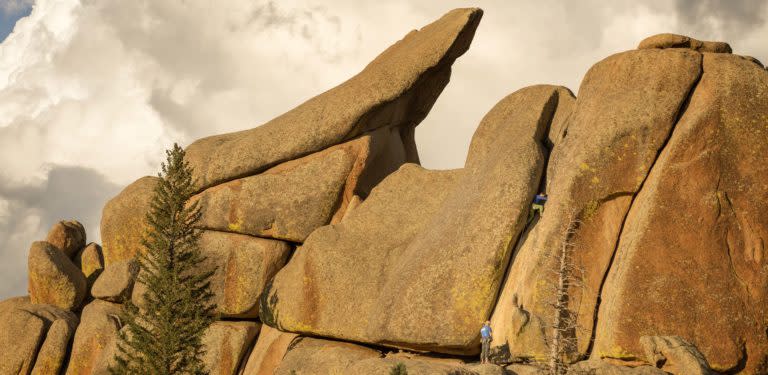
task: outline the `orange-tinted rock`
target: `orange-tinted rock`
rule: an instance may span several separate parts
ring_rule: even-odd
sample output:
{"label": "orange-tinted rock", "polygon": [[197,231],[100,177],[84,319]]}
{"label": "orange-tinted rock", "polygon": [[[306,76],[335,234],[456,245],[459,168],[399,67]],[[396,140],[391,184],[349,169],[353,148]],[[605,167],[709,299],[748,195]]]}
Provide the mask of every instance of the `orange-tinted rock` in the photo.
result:
{"label": "orange-tinted rock", "polygon": [[729,44],[722,42],[700,41],[683,35],[664,33],[666,34],[658,34],[647,38],[640,42],[638,49],[650,49],[655,48],[659,49],[672,48],[686,48],[701,52],[720,53],[724,53],[731,54],[732,50]]}
{"label": "orange-tinted rock", "polygon": [[120,327],[119,317],[122,309],[121,305],[99,300],[95,300],[83,308],[80,324],[76,331],[66,375],[85,375],[108,374],[108,368],[112,362],[116,351],[116,341]]}
{"label": "orange-tinted rock", "polygon": [[345,370],[356,362],[369,358],[378,358],[381,354],[376,350],[348,343],[304,337],[296,339],[276,370],[274,375],[292,375],[292,373],[310,375],[346,374]]}
{"label": "orange-tinted rock", "polygon": [[88,286],[88,290],[90,290],[92,286],[102,271],[104,267],[102,252],[101,246],[95,243],[91,243],[78,252],[74,259],[74,263],[81,271],[87,280]]}
{"label": "orange-tinted rock", "polygon": [[528,217],[529,203],[542,176],[545,156],[544,143],[561,88],[552,86],[535,86],[518,91],[502,100],[485,116],[473,138],[464,170],[429,171],[407,163],[376,187],[368,198],[339,223],[317,229],[276,277],[262,307],[261,320],[284,330],[405,348],[464,354],[477,352],[479,348],[478,328],[491,312],[512,246]]}
{"label": "orange-tinted rock", "polygon": [[79,251],[85,247],[86,235],[83,225],[77,221],[72,220],[70,221],[59,221],[51,228],[46,238],[46,241],[65,253],[68,257],[73,258]]}
{"label": "orange-tinted rock", "polygon": [[28,258],[28,276],[29,280],[28,289],[31,302],[37,304],[50,304],[66,310],[75,310],[79,308],[86,295],[87,289],[87,283],[83,274],[72,262],[68,256],[52,245],[44,241],[36,241],[31,246]]}
{"label": "orange-tinted rock", "polygon": [[273,375],[278,367],[293,341],[299,336],[295,333],[283,332],[266,325],[262,325],[256,344],[249,356],[242,375]]}
{"label": "orange-tinted rock", "polygon": [[494,333],[493,347],[499,357],[543,359],[548,354],[545,328],[552,322],[554,297],[550,292],[556,285],[555,252],[561,248],[567,226],[572,218],[580,222],[576,231],[568,240],[572,244],[573,260],[576,269],[583,269],[583,288],[572,288],[569,293],[570,307],[577,316],[578,353],[586,353],[589,345],[597,300],[597,295],[613,254],[626,213],[632,200],[670,134],[679,113],[700,75],[701,69],[701,54],[687,49],[648,49],[626,52],[611,56],[592,67],[583,80],[575,106],[567,122],[567,136],[556,144],[550,158],[555,164],[550,170],[546,190],[549,196],[543,217],[518,242],[515,256],[491,320]]}
{"label": "orange-tinted rock", "polygon": [[[340,85],[307,101],[296,108],[255,129],[209,137],[196,141],[187,148],[187,157],[195,171],[201,189],[234,179],[255,174],[281,162],[312,153],[379,128],[397,128],[412,155],[412,130],[427,114],[449,80],[452,62],[468,49],[482,14],[481,9],[455,9],[437,21],[407,35],[382,53],[358,74]],[[415,161],[414,154],[408,160]]]}
{"label": "orange-tinted rock", "polygon": [[115,197],[108,201],[103,210],[100,228],[101,232],[103,258],[105,266],[121,261],[132,259],[137,254],[144,251],[141,241],[148,228],[145,223],[145,216],[149,211],[154,189],[159,178],[146,176],[129,185]]}
{"label": "orange-tinted rock", "polygon": [[219,321],[213,323],[208,329],[205,334],[202,341],[206,351],[203,361],[210,374],[222,374],[232,375],[236,374],[245,358],[244,357],[252,345],[259,331],[260,324],[253,322],[229,322]]}
{"label": "orange-tinted rock", "polygon": [[756,374],[761,363],[768,363],[768,313],[768,254],[763,241],[768,237],[768,188],[766,184],[768,143],[768,74],[753,63],[732,55],[704,54],[703,75],[686,110],[629,212],[613,265],[605,283],[598,317],[594,356],[620,358],[643,358],[640,336],[677,335],[698,348],[714,370],[724,372],[737,369]]}
{"label": "orange-tinted rock", "polygon": [[135,259],[113,263],[103,271],[94,284],[91,293],[93,297],[104,300],[117,303],[122,303],[131,297],[134,284],[139,271],[139,265]]}

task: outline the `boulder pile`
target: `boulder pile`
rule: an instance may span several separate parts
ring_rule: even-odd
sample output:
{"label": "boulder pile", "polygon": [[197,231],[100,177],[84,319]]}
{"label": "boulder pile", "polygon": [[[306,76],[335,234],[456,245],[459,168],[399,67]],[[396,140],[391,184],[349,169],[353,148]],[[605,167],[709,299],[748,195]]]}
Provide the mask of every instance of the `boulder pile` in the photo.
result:
{"label": "boulder pile", "polygon": [[[202,208],[200,247],[217,270],[212,282],[219,319],[206,334],[206,364],[214,374],[387,374],[398,362],[406,365],[409,374],[541,374],[550,356],[556,313],[551,289],[563,277],[557,266],[562,249],[577,282],[565,284],[568,321],[563,333],[570,346],[563,357],[575,371],[601,374],[768,374],[768,74],[758,60],[733,54],[728,43],[699,41],[682,35],[661,34],[643,40],[637,49],[615,54],[595,64],[585,75],[577,96],[564,86],[538,85],[519,89],[499,101],[478,124],[463,169],[431,170],[421,168],[413,134],[449,81],[453,62],[468,50],[483,13],[480,9],[456,9],[392,45],[353,78],[255,129],[199,139],[185,150],[198,182],[195,200]],[[101,227],[102,246],[86,243],[84,226],[73,220],[56,223],[45,240],[33,243],[29,253],[29,295],[0,302],[0,374],[106,374],[114,355],[121,305],[129,299],[141,306],[144,285],[136,283],[144,220],[157,177],[143,177],[127,187],[104,206]],[[491,364],[479,365],[480,328],[487,319],[492,323]],[[531,216],[531,200],[542,191],[549,195],[544,214]]]}

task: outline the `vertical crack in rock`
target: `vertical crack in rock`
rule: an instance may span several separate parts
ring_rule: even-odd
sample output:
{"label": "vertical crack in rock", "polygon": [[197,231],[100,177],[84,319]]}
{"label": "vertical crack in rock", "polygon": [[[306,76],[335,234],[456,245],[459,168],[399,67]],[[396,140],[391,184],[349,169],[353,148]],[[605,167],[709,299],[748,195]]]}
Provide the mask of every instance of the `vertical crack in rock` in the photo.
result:
{"label": "vertical crack in rock", "polygon": [[666,137],[658,150],[656,156],[635,193],[630,193],[631,200],[622,220],[614,248],[597,292],[597,299],[595,305],[590,339],[585,357],[590,357],[592,352],[596,336],[599,310],[602,300],[602,295],[604,286],[613,266],[615,258],[623,236],[625,225],[637,197],[641,192],[648,178],[653,172],[654,167],[664,151],[678,124],[685,114],[694,93],[699,84],[704,73],[703,60],[703,55],[699,53],[699,74],[693,82],[683,102],[678,110],[675,120]]}

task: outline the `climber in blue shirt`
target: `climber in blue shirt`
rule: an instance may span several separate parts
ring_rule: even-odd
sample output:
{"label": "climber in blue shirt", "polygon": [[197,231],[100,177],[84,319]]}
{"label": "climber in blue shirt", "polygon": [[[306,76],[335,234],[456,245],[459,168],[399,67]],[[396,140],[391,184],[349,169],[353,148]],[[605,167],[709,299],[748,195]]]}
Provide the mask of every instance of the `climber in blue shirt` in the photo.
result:
{"label": "climber in blue shirt", "polygon": [[492,339],[492,331],[490,325],[490,321],[486,321],[482,327],[480,331],[481,335],[482,346],[481,357],[481,363],[489,363],[489,355],[490,343]]}
{"label": "climber in blue shirt", "polygon": [[529,225],[532,221],[537,211],[542,218],[544,210],[544,206],[548,198],[546,193],[542,192],[543,193],[538,194],[534,197],[528,219],[528,223]]}

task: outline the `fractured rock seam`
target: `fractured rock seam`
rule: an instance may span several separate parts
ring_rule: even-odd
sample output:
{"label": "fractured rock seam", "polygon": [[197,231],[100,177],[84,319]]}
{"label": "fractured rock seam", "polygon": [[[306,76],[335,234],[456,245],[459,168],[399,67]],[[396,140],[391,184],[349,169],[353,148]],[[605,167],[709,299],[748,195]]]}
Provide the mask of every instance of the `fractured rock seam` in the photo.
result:
{"label": "fractured rock seam", "polygon": [[[626,192],[627,195],[631,195],[631,200],[628,206],[621,223],[618,237],[616,238],[615,245],[598,290],[596,303],[594,309],[593,322],[589,344],[584,356],[588,359],[591,355],[595,340],[598,321],[598,315],[602,299],[603,288],[613,265],[624,231],[625,224],[630,212],[631,212],[636,198],[642,190],[655,165],[664,151],[676,128],[688,108],[691,98],[699,84],[704,73],[703,60],[703,55],[698,52],[699,60],[699,74],[693,83],[679,109],[674,122],[667,136],[658,151],[654,159],[646,173],[636,192]],[[621,194],[614,194],[605,198],[606,201],[616,198]]]}

